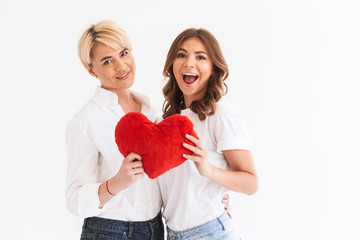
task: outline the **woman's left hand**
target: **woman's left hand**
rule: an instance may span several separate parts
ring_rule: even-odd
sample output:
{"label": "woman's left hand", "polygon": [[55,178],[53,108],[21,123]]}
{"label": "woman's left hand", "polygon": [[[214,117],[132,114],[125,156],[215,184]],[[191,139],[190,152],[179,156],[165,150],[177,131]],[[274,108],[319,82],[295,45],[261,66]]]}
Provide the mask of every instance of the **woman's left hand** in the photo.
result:
{"label": "woman's left hand", "polygon": [[191,155],[183,154],[183,157],[190,160],[194,161],[195,165],[197,168],[201,176],[208,177],[212,176],[214,169],[213,167],[208,160],[207,151],[207,150],[201,141],[201,140],[194,137],[188,134],[186,134],[186,138],[193,142],[195,146],[193,146],[184,142],[183,146],[193,152],[193,155]]}

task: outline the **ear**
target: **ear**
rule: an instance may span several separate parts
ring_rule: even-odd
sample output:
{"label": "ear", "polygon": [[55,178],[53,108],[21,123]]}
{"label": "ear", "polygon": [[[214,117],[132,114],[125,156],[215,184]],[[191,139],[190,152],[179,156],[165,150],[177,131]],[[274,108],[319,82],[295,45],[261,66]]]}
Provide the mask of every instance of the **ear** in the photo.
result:
{"label": "ear", "polygon": [[86,64],[85,67],[91,76],[96,77],[94,78],[98,78],[98,77],[94,71],[93,70],[91,64]]}

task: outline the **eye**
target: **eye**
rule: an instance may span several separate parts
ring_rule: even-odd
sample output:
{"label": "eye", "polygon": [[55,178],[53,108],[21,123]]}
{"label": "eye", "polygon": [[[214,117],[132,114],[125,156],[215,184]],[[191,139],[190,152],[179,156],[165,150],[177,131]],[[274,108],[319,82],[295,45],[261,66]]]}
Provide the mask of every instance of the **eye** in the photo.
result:
{"label": "eye", "polygon": [[206,58],[202,56],[198,56],[197,59],[202,60],[206,60]]}
{"label": "eye", "polygon": [[111,63],[112,62],[109,58],[108,60],[104,61],[104,65],[107,65]]}
{"label": "eye", "polygon": [[127,55],[128,55],[128,51],[125,51],[121,53],[120,56],[123,57]]}
{"label": "eye", "polygon": [[176,56],[179,58],[184,58],[186,56],[182,53],[180,53]]}

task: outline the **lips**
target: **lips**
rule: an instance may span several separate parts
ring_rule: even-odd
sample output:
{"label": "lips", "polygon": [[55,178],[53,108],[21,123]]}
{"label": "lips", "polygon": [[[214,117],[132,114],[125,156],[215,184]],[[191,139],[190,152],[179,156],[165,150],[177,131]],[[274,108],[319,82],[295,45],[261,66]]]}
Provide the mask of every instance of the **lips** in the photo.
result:
{"label": "lips", "polygon": [[199,76],[197,74],[191,73],[185,73],[181,74],[183,75],[183,81],[187,84],[191,84],[195,82],[198,78]]}
{"label": "lips", "polygon": [[128,76],[129,72],[125,72],[127,73],[124,73],[121,75],[116,76],[115,78],[119,80],[127,79],[125,78]]}

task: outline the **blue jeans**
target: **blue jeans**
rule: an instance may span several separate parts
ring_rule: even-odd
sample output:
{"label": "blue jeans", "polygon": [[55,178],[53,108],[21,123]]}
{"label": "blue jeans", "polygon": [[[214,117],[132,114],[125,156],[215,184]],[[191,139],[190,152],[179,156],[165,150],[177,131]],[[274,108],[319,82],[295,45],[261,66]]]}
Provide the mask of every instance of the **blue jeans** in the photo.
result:
{"label": "blue jeans", "polygon": [[206,240],[214,239],[229,240],[238,240],[240,239],[235,232],[233,227],[230,221],[230,218],[225,211],[221,216],[209,222],[194,228],[184,231],[178,232],[174,231],[167,227],[167,233],[168,231],[167,240],[192,240],[196,239],[201,240],[199,239]]}
{"label": "blue jeans", "polygon": [[110,240],[148,240],[164,240],[164,228],[160,212],[159,215],[153,219],[149,221],[141,221],[131,222],[108,219],[96,217],[92,217],[84,219],[83,229],[81,235],[81,240],[96,240],[101,239]]}

